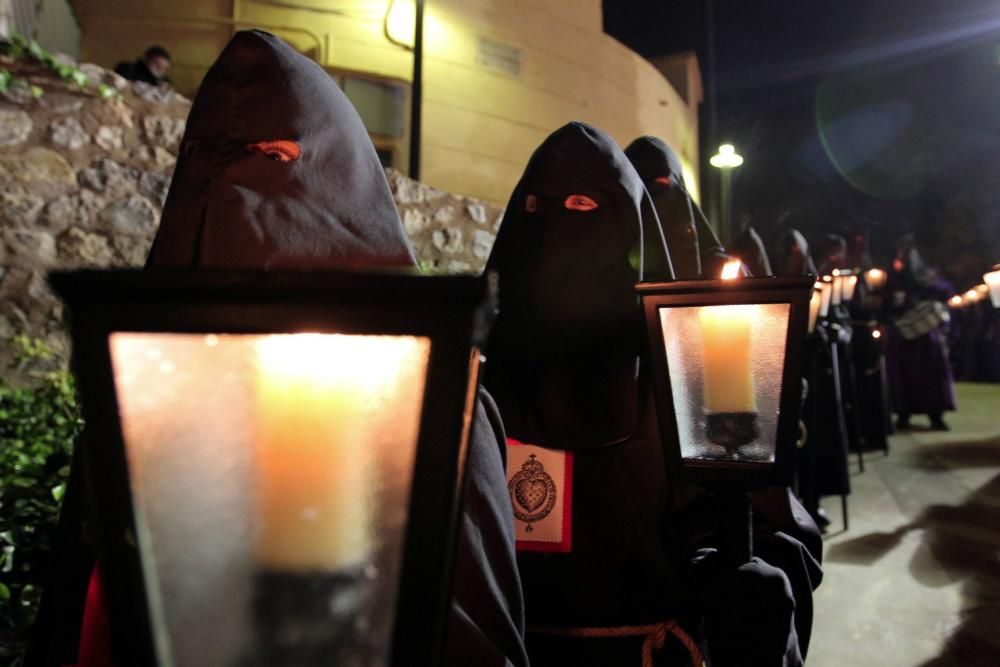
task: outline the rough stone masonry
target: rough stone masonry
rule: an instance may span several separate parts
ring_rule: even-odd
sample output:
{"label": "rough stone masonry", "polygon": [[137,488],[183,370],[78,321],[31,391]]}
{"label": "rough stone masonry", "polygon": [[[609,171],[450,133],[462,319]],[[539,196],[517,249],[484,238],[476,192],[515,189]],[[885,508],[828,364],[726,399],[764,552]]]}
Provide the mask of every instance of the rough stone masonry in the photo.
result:
{"label": "rough stone masonry", "polygon": [[[26,88],[12,88],[0,95],[0,373],[11,382],[26,381],[11,365],[10,337],[22,332],[46,340],[63,364],[69,355],[61,305],[46,287],[45,272],[57,268],[142,266],[157,227],[191,102],[175,92],[129,81],[92,63],[79,66],[94,83],[103,82],[115,88],[121,97],[102,100],[91,85],[84,90],[62,81],[42,68],[0,58],[0,65],[44,90],[37,99]],[[489,254],[503,210],[495,205],[447,193],[388,170],[387,175],[402,218],[423,270],[430,272],[480,272]]]}

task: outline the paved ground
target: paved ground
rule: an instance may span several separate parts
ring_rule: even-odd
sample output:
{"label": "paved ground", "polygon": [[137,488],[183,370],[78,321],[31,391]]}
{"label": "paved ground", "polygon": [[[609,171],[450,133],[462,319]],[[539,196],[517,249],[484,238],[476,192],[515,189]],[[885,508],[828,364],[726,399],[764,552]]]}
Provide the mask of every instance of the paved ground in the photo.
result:
{"label": "paved ground", "polygon": [[[849,502],[850,530],[843,533],[839,498],[826,498],[824,505],[833,520],[826,542],[823,584],[817,592],[813,641],[808,660],[809,667],[1000,667],[1000,385],[960,384],[958,388],[959,411],[945,416],[953,430],[946,433],[917,430],[892,437],[889,457],[874,452],[865,456],[866,472],[852,475],[853,492]],[[921,417],[913,418],[914,425],[922,426]]]}

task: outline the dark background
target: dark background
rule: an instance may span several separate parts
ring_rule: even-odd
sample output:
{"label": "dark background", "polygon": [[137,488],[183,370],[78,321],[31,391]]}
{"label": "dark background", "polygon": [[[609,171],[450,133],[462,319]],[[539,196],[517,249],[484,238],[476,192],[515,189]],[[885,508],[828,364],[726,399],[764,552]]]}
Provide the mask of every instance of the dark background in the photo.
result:
{"label": "dark background", "polygon": [[823,234],[869,227],[873,258],[882,265],[891,257],[896,239],[912,231],[925,258],[961,290],[982,281],[981,273],[1000,260],[1000,1],[982,0],[604,0],[605,31],[646,57],[694,49],[698,54],[706,92],[701,114],[702,187],[709,210],[718,194],[719,174],[706,160],[724,140],[733,142],[746,162],[734,172],[734,222],[751,222],[769,245],[788,226],[800,229],[813,246]]}

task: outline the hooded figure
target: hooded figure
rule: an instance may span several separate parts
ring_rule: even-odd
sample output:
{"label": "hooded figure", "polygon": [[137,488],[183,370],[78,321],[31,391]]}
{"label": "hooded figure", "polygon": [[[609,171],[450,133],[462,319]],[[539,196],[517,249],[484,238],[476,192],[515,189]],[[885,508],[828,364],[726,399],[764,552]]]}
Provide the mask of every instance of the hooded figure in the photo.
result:
{"label": "hooded figure", "polygon": [[818,272],[809,253],[808,243],[803,235],[797,229],[789,229],[779,237],[775,244],[773,253],[774,261],[774,274],[780,276],[805,275],[819,276]]}
{"label": "hooded figure", "polygon": [[650,194],[666,238],[677,279],[693,279],[717,277],[727,257],[723,248],[700,208],[692,199],[685,186],[680,160],[669,146],[658,137],[644,136],[633,141],[625,152]]}
{"label": "hooded figure", "polygon": [[[732,627],[719,611],[743,607],[738,591],[754,591],[774,613],[758,632],[776,642],[759,641],[776,661],[719,661],[714,664],[781,664],[789,641],[796,644],[790,610],[796,605],[784,573],[757,558],[732,572],[703,567],[706,584],[689,588],[686,570],[697,545],[675,532],[670,510],[675,496],[685,496],[686,506],[704,505],[696,489],[670,490],[644,354],[643,320],[633,288],[638,279],[671,279],[670,264],[653,207],[642,181],[612,139],[596,128],[575,121],[554,132],[535,152],[510,199],[487,267],[500,273],[500,314],[489,341],[484,384],[496,398],[508,433],[509,489],[515,512],[518,550],[528,622],[528,649],[533,665],[618,665],[689,664],[695,644],[688,635],[703,617],[709,633],[722,627],[713,650],[722,655],[743,642],[726,632]],[[691,534],[711,529],[711,519],[686,513]]]}
{"label": "hooded figure", "polygon": [[[169,267],[316,270],[329,269],[413,268],[415,261],[374,148],[355,109],[323,69],[274,36],[257,30],[237,33],[206,76],[194,102],[161,223],[146,267]],[[447,630],[446,665],[527,665],[523,642],[523,608],[514,552],[513,523],[504,475],[505,437],[497,411],[488,395],[482,391],[468,452],[466,490],[456,551],[453,601]],[[98,664],[107,645],[94,621],[101,616],[100,604],[88,599],[79,664]],[[64,664],[75,660],[51,653],[37,664]]]}
{"label": "hooded figure", "polygon": [[732,254],[739,258],[744,265],[749,269],[751,275],[757,277],[774,276],[771,266],[763,241],[752,226],[747,225],[730,250]]}
{"label": "hooded figure", "polygon": [[825,234],[817,245],[816,254],[816,264],[818,269],[822,275],[828,275],[835,269],[839,269],[846,268],[847,248],[847,242],[843,237],[837,234]]}
{"label": "hooded figure", "polygon": [[898,241],[896,254],[885,285],[887,297],[886,312],[888,322],[886,354],[892,408],[897,414],[897,428],[908,429],[911,414],[926,414],[935,430],[948,430],[943,418],[943,411],[955,410],[954,382],[946,348],[945,326],[948,318],[944,303],[953,291],[923,262],[912,235],[906,235]]}

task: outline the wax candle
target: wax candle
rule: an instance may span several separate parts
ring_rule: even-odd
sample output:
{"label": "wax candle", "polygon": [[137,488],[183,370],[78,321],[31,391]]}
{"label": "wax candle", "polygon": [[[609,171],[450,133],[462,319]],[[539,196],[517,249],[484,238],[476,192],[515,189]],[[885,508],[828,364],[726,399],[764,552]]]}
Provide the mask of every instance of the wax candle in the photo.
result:
{"label": "wax candle", "polygon": [[704,406],[707,413],[742,412],[752,412],[756,410],[756,401],[751,363],[752,321],[754,307],[750,305],[703,306],[698,312],[703,344],[704,364],[703,368],[704,390]]}
{"label": "wax candle", "polygon": [[845,301],[849,302],[853,300],[856,287],[858,280],[858,275],[849,274],[844,276],[843,291],[843,297]]}
{"label": "wax candle", "polygon": [[819,283],[822,292],[821,296],[820,315],[822,317],[827,317],[833,289],[833,284],[831,276],[824,276]]}
{"label": "wax candle", "polygon": [[256,439],[258,498],[261,524],[257,547],[258,563],[265,568],[282,571],[335,571],[358,564],[366,558],[372,546],[373,504],[362,405],[363,364],[358,364],[357,350],[351,351],[351,337],[313,334],[267,336],[258,341],[257,422]]}
{"label": "wax candle", "polygon": [[954,295],[948,301],[949,305],[953,308],[958,308],[964,305],[963,299],[961,295]]}
{"label": "wax candle", "polygon": [[818,318],[823,298],[823,294],[821,284],[817,282],[812,292],[809,305],[808,333],[812,333],[815,329],[816,323]]}
{"label": "wax candle", "polygon": [[983,277],[985,282],[989,289],[992,305],[997,308],[1000,308],[1000,265],[993,267],[993,271],[985,273]]}
{"label": "wax candle", "polygon": [[833,272],[832,285],[832,292],[831,301],[832,305],[840,305],[842,301],[843,285],[844,278],[840,273],[840,271],[835,269]]}

